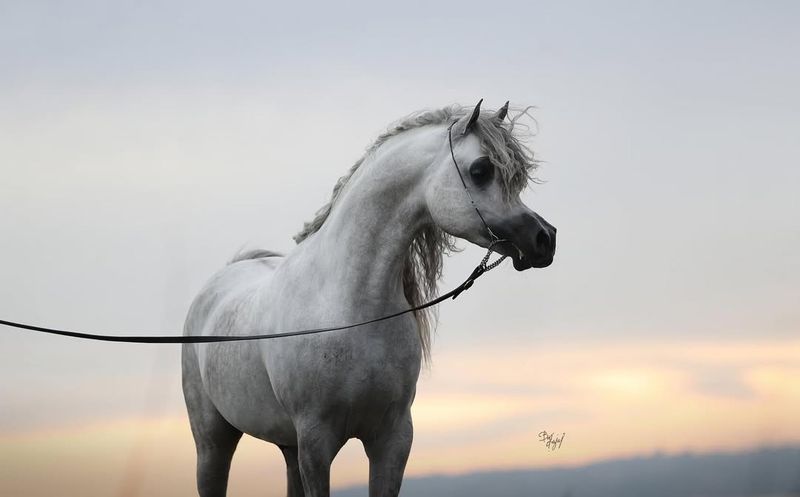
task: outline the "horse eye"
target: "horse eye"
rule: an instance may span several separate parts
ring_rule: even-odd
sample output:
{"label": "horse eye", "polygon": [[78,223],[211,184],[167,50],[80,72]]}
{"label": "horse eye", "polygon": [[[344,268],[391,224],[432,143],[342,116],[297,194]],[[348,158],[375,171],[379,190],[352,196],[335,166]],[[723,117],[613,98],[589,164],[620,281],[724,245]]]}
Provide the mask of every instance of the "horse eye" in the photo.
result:
{"label": "horse eye", "polygon": [[494,176],[494,166],[488,157],[480,157],[473,162],[470,166],[469,171],[472,180],[476,185],[481,186],[486,184],[492,180]]}

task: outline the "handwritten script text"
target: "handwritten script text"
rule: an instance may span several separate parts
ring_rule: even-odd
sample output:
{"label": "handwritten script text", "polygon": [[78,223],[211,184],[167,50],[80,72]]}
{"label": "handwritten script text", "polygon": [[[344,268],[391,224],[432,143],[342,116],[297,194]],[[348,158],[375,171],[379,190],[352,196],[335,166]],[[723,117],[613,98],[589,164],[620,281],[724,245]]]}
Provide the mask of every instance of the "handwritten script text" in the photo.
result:
{"label": "handwritten script text", "polygon": [[565,433],[563,433],[559,436],[554,433],[548,433],[547,431],[543,431],[538,434],[540,441],[545,443],[546,448],[552,451],[560,448],[562,444],[565,437]]}

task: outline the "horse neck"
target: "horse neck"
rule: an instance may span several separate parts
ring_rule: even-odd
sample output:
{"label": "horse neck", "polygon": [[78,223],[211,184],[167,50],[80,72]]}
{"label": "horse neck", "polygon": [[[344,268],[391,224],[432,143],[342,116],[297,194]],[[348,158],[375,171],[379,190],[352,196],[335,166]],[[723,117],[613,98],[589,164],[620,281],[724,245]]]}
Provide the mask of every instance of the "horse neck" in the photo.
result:
{"label": "horse neck", "polygon": [[424,203],[423,179],[426,168],[433,160],[438,147],[437,134],[428,129],[407,131],[390,139],[367,157],[342,190],[329,216],[318,233],[314,237],[321,263],[325,266],[326,281],[334,281],[347,297],[364,304],[403,298],[402,272],[409,249],[415,237],[430,220]]}

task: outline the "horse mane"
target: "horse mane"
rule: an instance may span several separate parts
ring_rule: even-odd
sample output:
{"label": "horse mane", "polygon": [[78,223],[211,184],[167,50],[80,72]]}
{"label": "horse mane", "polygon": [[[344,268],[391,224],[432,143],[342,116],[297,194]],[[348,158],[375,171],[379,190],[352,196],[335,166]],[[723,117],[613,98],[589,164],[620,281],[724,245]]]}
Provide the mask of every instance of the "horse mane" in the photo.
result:
{"label": "horse mane", "polygon": [[[532,174],[538,165],[531,150],[525,145],[523,136],[514,132],[518,120],[525,116],[531,117],[528,112],[531,107],[515,110],[515,116],[502,122],[492,119],[493,111],[485,111],[481,113],[474,130],[481,139],[484,150],[500,173],[504,194],[509,200],[522,191],[530,181],[536,181]],[[437,283],[442,273],[443,255],[456,250],[455,239],[433,224],[420,230],[413,240],[406,256],[402,278],[404,293],[410,306],[414,307],[434,298],[437,293]],[[395,122],[368,147],[365,153],[334,186],[330,201],[318,210],[312,220],[305,223],[302,230],[292,238],[299,244],[320,229],[329,215],[343,188],[366,159],[389,139],[406,131],[425,126],[442,124],[459,119],[472,111],[472,107],[452,105],[440,109],[417,111]],[[435,308],[430,308],[415,312],[424,360],[428,364],[430,360],[430,336],[437,323],[437,314]]]}

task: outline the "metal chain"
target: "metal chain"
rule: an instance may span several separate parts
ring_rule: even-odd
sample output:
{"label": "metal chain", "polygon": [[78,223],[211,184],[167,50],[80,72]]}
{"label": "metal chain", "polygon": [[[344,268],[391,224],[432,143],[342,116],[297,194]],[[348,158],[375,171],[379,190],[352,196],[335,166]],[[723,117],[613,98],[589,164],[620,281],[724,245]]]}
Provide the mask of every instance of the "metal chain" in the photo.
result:
{"label": "metal chain", "polygon": [[504,241],[500,239],[495,239],[489,246],[486,254],[482,260],[480,264],[484,267],[485,271],[488,271],[495,268],[507,258],[507,255],[502,255],[496,260],[490,264],[487,264],[493,251],[493,246]]}

